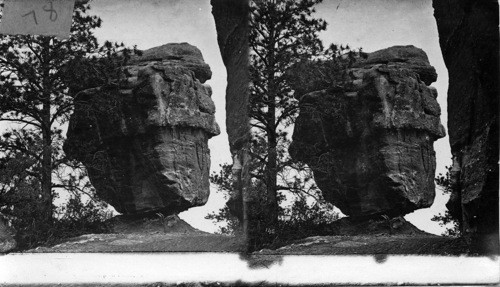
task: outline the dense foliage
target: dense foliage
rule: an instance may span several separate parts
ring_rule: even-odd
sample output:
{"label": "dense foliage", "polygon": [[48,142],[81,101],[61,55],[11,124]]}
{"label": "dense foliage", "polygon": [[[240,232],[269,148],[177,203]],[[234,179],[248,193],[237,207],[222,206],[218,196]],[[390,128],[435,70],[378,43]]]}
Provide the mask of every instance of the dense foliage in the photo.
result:
{"label": "dense foliage", "polygon": [[[278,200],[280,204],[279,213],[279,219],[272,229],[269,228],[263,232],[250,234],[253,246],[250,246],[251,250],[263,248],[272,248],[280,246],[292,240],[317,235],[326,235],[325,231],[329,229],[329,224],[338,219],[338,214],[333,210],[333,206],[324,202],[319,192],[310,195],[302,192],[298,192],[291,194],[293,198],[285,198],[284,194],[280,193]],[[222,234],[233,235],[237,235],[241,232],[240,223],[241,219],[232,214],[228,205],[235,204],[234,199],[229,199],[228,204],[218,211],[210,214],[204,218],[213,220],[216,223],[223,223],[218,232]],[[233,182],[231,171],[231,165],[221,165],[221,170],[217,173],[213,173],[210,178],[211,182],[218,187],[218,191],[227,196],[232,188],[231,186]],[[263,204],[266,200],[265,196],[254,199],[248,212],[252,217],[252,224],[256,225],[260,229],[265,227],[260,225],[267,220],[265,217],[267,213],[266,206]],[[258,185],[257,181],[249,190],[254,195],[265,192],[265,188]],[[313,195],[315,200],[310,200]]]}
{"label": "dense foliage", "polygon": [[287,150],[289,143],[289,129],[297,114],[298,105],[286,76],[288,71],[299,61],[308,59],[321,53],[323,49],[318,33],[326,29],[326,21],[312,17],[315,5],[322,0],[256,0],[251,2],[250,31],[249,39],[250,47],[250,113],[252,130],[251,153],[253,161],[252,176],[266,191],[265,195],[258,197],[267,199],[262,203],[267,211],[265,216],[269,221],[266,225],[272,226],[277,223],[279,210],[279,190],[289,188],[281,185],[287,181],[280,180],[280,174],[290,166],[290,162]]}
{"label": "dense foliage", "polygon": [[[434,216],[431,220],[434,221],[439,222],[440,226],[446,227],[446,229],[442,235],[447,236],[454,236],[456,237],[461,236],[460,225],[459,221],[455,220],[455,219],[447,209],[444,213],[440,213]],[[451,194],[454,188],[453,183],[451,176],[451,167],[447,167],[447,171],[445,175],[440,173],[435,179],[436,184],[442,189],[443,193],[447,194]]]}

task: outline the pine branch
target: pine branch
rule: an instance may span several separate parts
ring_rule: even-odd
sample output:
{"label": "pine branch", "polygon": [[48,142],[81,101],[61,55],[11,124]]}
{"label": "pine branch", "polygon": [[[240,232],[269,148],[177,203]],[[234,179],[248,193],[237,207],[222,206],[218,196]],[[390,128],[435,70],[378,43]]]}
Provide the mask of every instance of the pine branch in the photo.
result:
{"label": "pine branch", "polygon": [[4,118],[0,118],[0,122],[3,121],[14,122],[23,123],[37,127],[37,128],[41,128],[41,125],[39,123],[22,119]]}

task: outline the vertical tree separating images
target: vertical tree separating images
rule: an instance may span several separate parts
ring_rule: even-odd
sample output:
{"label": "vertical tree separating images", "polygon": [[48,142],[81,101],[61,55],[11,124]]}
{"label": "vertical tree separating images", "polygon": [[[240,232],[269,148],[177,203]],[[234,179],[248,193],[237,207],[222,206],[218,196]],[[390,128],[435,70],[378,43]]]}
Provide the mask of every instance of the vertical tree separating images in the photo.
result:
{"label": "vertical tree separating images", "polygon": [[287,187],[280,186],[279,175],[284,172],[289,161],[286,149],[288,145],[287,128],[292,124],[297,112],[298,105],[287,78],[287,73],[297,63],[302,60],[307,60],[318,55],[324,50],[317,33],[326,29],[326,21],[312,17],[315,5],[322,0],[303,0],[299,1],[291,0],[256,0],[251,2],[250,41],[250,71],[251,77],[250,112],[252,131],[251,153],[254,163],[252,176],[265,190],[265,204],[267,213],[268,226],[273,226],[277,224],[279,211],[278,200],[278,191]]}
{"label": "vertical tree separating images", "polygon": [[[288,152],[291,138],[289,133],[292,129],[298,113],[298,97],[308,92],[327,87],[340,82],[347,67],[354,59],[353,54],[348,47],[332,45],[325,50],[318,36],[319,32],[324,31],[327,25],[325,21],[313,17],[315,7],[322,0],[278,0],[272,1],[256,0],[250,2],[250,30],[249,34],[250,54],[250,95],[251,141],[250,145],[251,163],[251,185],[247,188],[250,199],[247,214],[249,218],[249,250],[256,249],[277,241],[314,234],[318,224],[334,220],[338,215],[333,213],[333,207],[322,200],[320,192],[312,179],[312,172],[305,164],[292,161]],[[231,190],[231,166],[223,165],[220,174],[212,174],[211,181],[222,190]],[[229,223],[228,227],[221,230],[224,234],[234,232],[235,219],[230,216],[231,206],[220,210],[218,214],[211,214],[206,218]],[[312,207],[307,198],[315,198],[315,202]],[[285,202],[291,206],[285,207],[279,204]]]}
{"label": "vertical tree separating images", "polygon": [[91,194],[91,187],[78,163],[67,159],[62,150],[64,139],[63,127],[67,122],[72,111],[76,93],[84,89],[105,85],[114,85],[110,75],[117,75],[118,67],[127,61],[130,52],[121,45],[107,42],[100,47],[92,31],[101,26],[100,18],[88,14],[89,5],[79,2],[75,6],[70,38],[63,40],[52,37],[40,36],[0,36],[0,123],[9,129],[1,136],[0,141],[0,212],[15,215],[22,211],[23,206],[29,206],[28,199],[36,203],[23,217],[31,221],[29,225],[32,230],[43,230],[42,225],[50,226],[54,219],[54,188],[63,188],[75,193],[84,192]]}

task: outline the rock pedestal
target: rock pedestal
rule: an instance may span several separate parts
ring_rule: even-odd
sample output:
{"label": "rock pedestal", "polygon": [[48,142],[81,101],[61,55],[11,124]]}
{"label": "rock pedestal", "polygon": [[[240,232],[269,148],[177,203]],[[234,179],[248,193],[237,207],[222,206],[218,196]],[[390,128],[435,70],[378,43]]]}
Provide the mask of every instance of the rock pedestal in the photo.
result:
{"label": "rock pedestal", "polygon": [[392,217],[407,214],[417,209],[432,206],[435,194],[434,176],[435,172],[435,154],[432,142],[446,135],[439,118],[441,111],[436,99],[437,91],[428,85],[435,81],[437,76],[433,67],[429,64],[426,54],[420,49],[410,46],[396,46],[369,54],[348,72],[349,76],[348,82],[329,89],[312,92],[301,97],[300,102],[300,114],[296,121],[290,153],[294,159],[305,162],[313,169],[315,181],[323,193],[324,198],[339,208],[344,214],[358,218],[378,216],[384,214]]}
{"label": "rock pedestal", "polygon": [[209,179],[210,155],[207,143],[208,139],[220,133],[214,117],[215,107],[211,97],[211,87],[201,84],[211,77],[211,71],[197,48],[186,43],[165,45],[144,51],[142,56],[133,58],[130,65],[125,68],[126,79],[122,79],[118,87],[102,87],[81,92],[75,100],[75,111],[71,118],[64,149],[67,155],[81,161],[87,168],[90,179],[99,196],[113,206],[118,212],[129,215],[161,212],[167,214],[180,212],[189,208],[205,204],[209,195]]}

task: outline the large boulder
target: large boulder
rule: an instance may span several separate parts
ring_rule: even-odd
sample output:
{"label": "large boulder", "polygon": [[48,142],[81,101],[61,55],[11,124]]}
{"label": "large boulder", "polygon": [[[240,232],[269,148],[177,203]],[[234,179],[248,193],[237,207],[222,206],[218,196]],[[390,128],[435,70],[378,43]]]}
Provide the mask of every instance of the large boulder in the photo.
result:
{"label": "large boulder", "polygon": [[211,87],[201,83],[210,78],[211,72],[209,66],[204,63],[201,53],[197,48],[186,43],[165,45],[144,51],[142,56],[133,58],[130,65],[125,68],[126,78],[120,81],[119,87],[103,87],[86,90],[80,93],[75,101],[75,109],[71,118],[64,149],[67,155],[81,161],[87,168],[90,179],[98,195],[123,214],[132,215],[161,212],[165,214],[177,213],[191,207],[205,204],[209,195],[209,179],[210,155],[207,143],[209,138],[221,133],[214,117],[215,107],[211,97]]}
{"label": "large boulder", "polygon": [[499,170],[498,164],[499,156],[498,88],[499,72],[499,39],[498,32],[499,18],[497,1],[473,1],[461,0],[439,1],[434,0],[433,5],[439,36],[440,45],[449,76],[448,99],[448,127],[453,163],[452,174],[454,189],[447,206],[453,216],[462,223],[462,231],[472,248],[473,252],[484,253],[499,253]]}
{"label": "large boulder", "polygon": [[396,46],[369,54],[366,59],[360,59],[356,66],[348,70],[349,79],[342,85],[332,85],[331,89],[321,90],[309,93],[300,98],[300,114],[296,121],[290,153],[294,159],[305,162],[313,169],[315,181],[323,193],[324,198],[339,208],[343,213],[352,217],[363,218],[385,215],[392,217],[407,214],[417,209],[431,206],[435,196],[434,176],[435,172],[435,154],[432,143],[446,134],[440,122],[440,108],[436,100],[437,91],[427,85],[436,79],[435,69],[430,66],[426,54],[420,49],[410,46]]}

